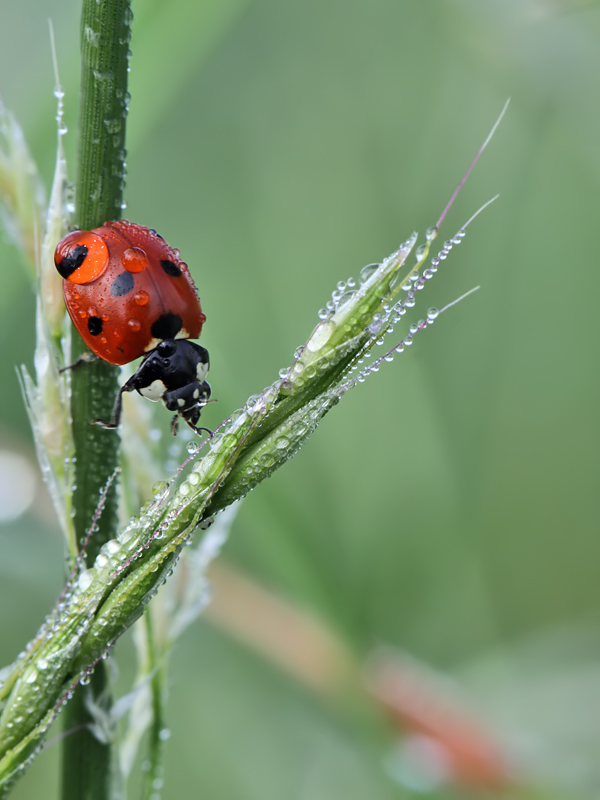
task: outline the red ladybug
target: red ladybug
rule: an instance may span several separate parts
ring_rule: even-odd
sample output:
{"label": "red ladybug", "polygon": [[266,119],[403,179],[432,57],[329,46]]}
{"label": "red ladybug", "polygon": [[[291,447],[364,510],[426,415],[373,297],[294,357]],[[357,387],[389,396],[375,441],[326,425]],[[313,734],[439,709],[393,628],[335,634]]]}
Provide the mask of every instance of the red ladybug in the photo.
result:
{"label": "red ladybug", "polygon": [[123,365],[143,356],[143,361],[135,374],[121,388],[116,400],[111,421],[95,420],[96,424],[109,428],[119,427],[122,393],[135,390],[152,401],[161,399],[169,410],[176,412],[172,424],[175,433],[180,415],[194,431],[204,430],[196,427],[202,408],[209,401],[211,390],[205,379],[210,365],[206,348],[187,340],[199,337],[205,319],[187,264],[179,259],[179,251],[172,249],[156,231],[128,221],[108,222],[93,231],[75,231],[62,239],[55,250],[55,265],[63,279],[63,290],[66,306],[73,323],[87,345],[95,355],[112,364]]}

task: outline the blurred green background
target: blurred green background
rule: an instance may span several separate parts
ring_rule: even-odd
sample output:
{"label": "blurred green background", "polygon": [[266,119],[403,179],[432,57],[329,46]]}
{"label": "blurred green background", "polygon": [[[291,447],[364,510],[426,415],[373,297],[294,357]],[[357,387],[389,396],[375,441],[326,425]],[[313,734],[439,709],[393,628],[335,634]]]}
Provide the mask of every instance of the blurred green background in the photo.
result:
{"label": "blurred green background", "polygon": [[[320,621],[362,661],[380,643],[397,647],[458,681],[469,708],[511,761],[518,797],[595,798],[600,795],[600,718],[598,416],[598,210],[600,193],[600,10],[597,3],[565,0],[134,0],[126,217],[157,228],[190,264],[208,317],[201,341],[211,351],[214,403],[202,418],[211,427],[274,379],[309,333],[335,284],[391,252],[412,231],[433,225],[508,96],[513,98],[506,117],[445,222],[440,239],[448,238],[484,202],[499,191],[500,199],[480,217],[419,299],[414,319],[479,284],[482,290],[441,318],[412,348],[345,398],[298,456],[243,503],[223,559]],[[405,747],[400,752],[376,709],[357,708],[353,699],[323,702],[264,655],[215,625],[199,621],[178,644],[173,666],[164,798],[303,800],[412,797],[418,790],[440,797],[464,797],[467,790],[450,786],[431,760],[419,765]],[[10,662],[36,629],[62,585],[62,544],[50,504],[31,466],[35,459],[14,366],[33,362],[34,301],[16,249],[0,242],[1,373],[0,476],[4,522],[0,526],[1,664]],[[53,18],[65,99],[72,178],[77,109],[79,3],[74,0],[4,0],[0,7],[0,93],[20,121],[48,186],[52,177],[56,131],[47,17]],[[58,747],[49,747],[14,792],[14,798],[55,798]]]}

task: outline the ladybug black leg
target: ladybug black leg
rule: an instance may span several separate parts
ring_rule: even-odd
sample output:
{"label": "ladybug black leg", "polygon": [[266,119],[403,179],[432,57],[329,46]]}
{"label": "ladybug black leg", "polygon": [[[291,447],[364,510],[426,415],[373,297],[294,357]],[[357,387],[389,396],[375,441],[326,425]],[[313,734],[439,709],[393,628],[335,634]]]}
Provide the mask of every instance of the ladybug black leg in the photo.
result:
{"label": "ladybug black leg", "polygon": [[[207,400],[200,405],[190,408],[182,413],[183,418],[187,425],[200,436],[204,432],[208,433],[211,438],[214,432],[205,427],[198,427],[197,424],[201,414],[201,410],[209,401]],[[210,387],[208,387],[209,391],[210,394]]]}
{"label": "ladybug black leg", "polygon": [[197,433],[206,430],[211,433],[208,429],[195,427],[200,417],[201,410],[209,400],[211,392],[210,385],[205,381],[193,381],[177,389],[165,393],[162,398],[167,409],[176,413],[172,426],[173,434],[176,435],[179,416],[183,417],[184,421]]}
{"label": "ladybug black leg", "polygon": [[99,356],[93,353],[89,352],[85,352],[80,356],[71,364],[67,366],[63,367],[59,369],[59,375],[69,370],[75,369],[79,366],[84,363],[91,363],[99,360]]}
{"label": "ladybug black leg", "polygon": [[188,426],[195,432],[200,436],[202,432],[206,432],[211,438],[214,431],[205,427],[198,427],[189,420],[184,418]]}
{"label": "ladybug black leg", "polygon": [[112,413],[112,419],[108,420],[96,419],[91,422],[93,424],[106,429],[116,429],[119,427],[122,409],[122,396],[124,392],[130,392],[136,389],[136,375],[133,375],[120,389],[116,398]]}
{"label": "ladybug black leg", "polygon": [[180,415],[178,413],[173,416],[172,423],[171,427],[173,436],[177,436],[179,419]]}
{"label": "ladybug black leg", "polygon": [[[176,413],[173,417],[172,422],[172,432],[175,437],[178,432],[178,427],[179,419],[183,418],[187,425],[196,433],[200,436],[204,431],[212,437],[213,431],[205,427],[197,427],[188,417],[183,414]],[[200,415],[199,409],[198,411],[198,418]]]}

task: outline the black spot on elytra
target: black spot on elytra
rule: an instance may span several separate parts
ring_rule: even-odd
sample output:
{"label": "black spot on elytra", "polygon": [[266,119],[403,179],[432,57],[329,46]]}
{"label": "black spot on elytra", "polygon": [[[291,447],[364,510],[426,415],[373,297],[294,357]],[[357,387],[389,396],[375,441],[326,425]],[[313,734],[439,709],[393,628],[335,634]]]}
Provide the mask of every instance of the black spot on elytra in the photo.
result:
{"label": "black spot on elytra", "polygon": [[101,318],[96,316],[91,316],[88,320],[88,324],[87,322],[89,333],[93,336],[97,336],[102,332],[103,326],[103,322]]}
{"label": "black spot on elytra", "polygon": [[88,248],[83,245],[77,245],[66,255],[62,259],[60,263],[56,263],[57,270],[62,277],[66,279],[76,271],[80,267],[87,256],[88,252]]}
{"label": "black spot on elytra", "polygon": [[174,339],[176,335],[182,328],[182,318],[178,315],[170,312],[160,316],[153,324],[151,328],[152,337],[159,339]]}
{"label": "black spot on elytra", "polygon": [[131,273],[125,271],[116,277],[111,286],[111,295],[115,297],[119,297],[127,294],[133,290],[134,286],[134,279]]}
{"label": "black spot on elytra", "polygon": [[161,266],[166,274],[172,277],[181,277],[182,273],[179,267],[173,262],[169,260],[161,260],[160,262]]}

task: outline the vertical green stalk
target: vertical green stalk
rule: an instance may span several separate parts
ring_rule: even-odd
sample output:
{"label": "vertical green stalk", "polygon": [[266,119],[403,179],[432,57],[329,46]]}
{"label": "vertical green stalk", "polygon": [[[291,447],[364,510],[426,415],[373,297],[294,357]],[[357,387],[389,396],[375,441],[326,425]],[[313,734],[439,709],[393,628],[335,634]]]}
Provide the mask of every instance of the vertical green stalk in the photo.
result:
{"label": "vertical green stalk", "polygon": [[164,757],[164,742],[162,738],[162,732],[164,728],[164,719],[163,712],[165,689],[166,666],[164,653],[159,655],[153,628],[153,621],[150,607],[145,610],[144,616],[147,641],[147,674],[151,675],[150,682],[152,717],[152,722],[149,729],[148,756],[148,769],[144,777],[141,796],[143,800],[149,800],[156,796],[162,783],[162,774]]}
{"label": "vertical green stalk", "polygon": [[[125,170],[125,133],[128,97],[127,82],[131,17],[130,0],[82,0],[81,49],[82,55],[76,186],[76,223],[79,229],[89,230],[121,216]],[[119,434],[90,425],[93,419],[110,417],[117,390],[118,368],[99,361],[76,368],[72,375],[72,415],[76,458],[73,500],[76,534],[81,543],[90,525],[102,488],[118,463]],[[65,712],[65,731],[73,731],[64,741],[62,773],[62,797],[66,800],[105,800],[110,796],[111,748],[109,743],[101,743],[88,727],[94,720],[89,708],[95,705],[108,709],[106,666],[100,662],[88,687],[80,686]],[[116,488],[113,484],[107,499],[105,509],[87,550],[86,561],[91,564],[104,542],[115,536],[117,519]],[[73,337],[72,361],[87,349],[75,331]]]}

